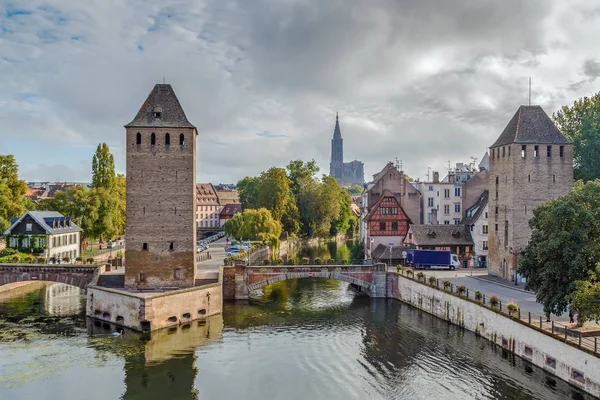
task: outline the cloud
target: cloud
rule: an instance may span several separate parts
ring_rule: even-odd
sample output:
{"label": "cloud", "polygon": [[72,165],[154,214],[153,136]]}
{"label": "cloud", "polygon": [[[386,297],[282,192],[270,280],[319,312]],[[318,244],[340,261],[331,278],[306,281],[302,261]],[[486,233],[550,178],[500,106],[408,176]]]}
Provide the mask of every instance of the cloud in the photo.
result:
{"label": "cloud", "polygon": [[231,182],[274,166],[284,166],[292,159],[315,159],[323,172],[327,172],[336,111],[339,111],[346,160],[363,160],[367,177],[379,171],[387,162],[398,157],[408,175],[424,178],[428,167],[444,172],[448,162],[466,162],[472,155],[480,159],[504,128],[520,104],[528,102],[528,77],[533,77],[532,102],[541,104],[549,114],[582,96],[600,90],[594,38],[600,35],[599,13],[584,0],[570,2],[533,0],[482,1],[462,0],[451,2],[412,0],[300,0],[270,1],[218,0],[165,2],[154,0],[134,0],[126,2],[81,2],[54,0],[51,7],[43,0],[21,0],[0,4],[0,62],[0,74],[5,77],[0,95],[0,153],[14,153],[25,179],[80,180],[89,174],[92,155],[98,142],[107,142],[113,151],[119,172],[125,171],[124,125],[132,119],[155,83],[164,81],[173,85],[190,121],[198,127],[198,181]]}

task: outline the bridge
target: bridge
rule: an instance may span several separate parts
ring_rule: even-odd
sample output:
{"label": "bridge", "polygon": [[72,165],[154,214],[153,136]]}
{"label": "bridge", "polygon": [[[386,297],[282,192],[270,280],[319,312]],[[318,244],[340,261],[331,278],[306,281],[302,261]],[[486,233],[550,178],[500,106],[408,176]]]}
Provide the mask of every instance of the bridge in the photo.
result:
{"label": "bridge", "polygon": [[290,279],[307,278],[322,278],[340,280],[357,286],[371,297],[386,297],[386,265],[382,263],[371,265],[311,265],[247,266],[240,263],[236,266],[223,266],[223,299],[248,299],[250,292],[270,284]]}
{"label": "bridge", "polygon": [[35,264],[0,264],[0,286],[9,283],[28,281],[48,281],[72,285],[84,289],[97,278],[100,273],[102,268],[94,265],[87,266],[81,265],[57,265]]}

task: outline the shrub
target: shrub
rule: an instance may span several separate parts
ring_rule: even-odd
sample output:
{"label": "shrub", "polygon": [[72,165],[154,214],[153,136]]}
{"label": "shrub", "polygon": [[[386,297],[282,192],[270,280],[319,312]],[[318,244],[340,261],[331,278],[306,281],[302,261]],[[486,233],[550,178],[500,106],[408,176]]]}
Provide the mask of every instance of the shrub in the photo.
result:
{"label": "shrub", "polygon": [[406,274],[408,277],[412,277],[414,275],[414,271],[412,269],[408,269],[406,270]]}
{"label": "shrub", "polygon": [[288,259],[287,257],[287,265],[296,265],[296,261],[293,257],[289,257]]}
{"label": "shrub", "polygon": [[34,256],[30,254],[29,254],[25,256],[25,261],[28,263],[32,263],[34,259]]}
{"label": "shrub", "polygon": [[417,278],[420,282],[420,280],[424,280],[425,276],[423,272],[418,272],[417,274]]}
{"label": "shrub", "polygon": [[330,259],[327,260],[327,265],[331,265],[335,264],[335,260],[330,258]]}
{"label": "shrub", "polygon": [[1,251],[0,254],[0,255],[7,256],[11,256],[14,254],[20,252],[16,249],[11,248],[13,247],[8,247]]}
{"label": "shrub", "polygon": [[302,264],[304,265],[308,265],[308,264],[310,260],[308,257],[303,257],[302,260]]}
{"label": "shrub", "polygon": [[82,262],[83,261],[82,257],[77,257],[76,260],[78,262]]}
{"label": "shrub", "polygon": [[42,264],[46,263],[45,262],[45,259],[42,257],[38,257],[37,259],[37,263]]}
{"label": "shrub", "polygon": [[499,300],[497,296],[491,296],[489,299],[489,304],[492,306],[490,307],[496,308],[499,304]]}
{"label": "shrub", "polygon": [[430,285],[432,286],[436,286],[437,278],[434,276],[430,276],[428,279]]}
{"label": "shrub", "polygon": [[284,264],[284,260],[281,258],[280,257],[277,261],[277,265],[282,265]]}
{"label": "shrub", "polygon": [[459,295],[463,295],[466,291],[466,287],[463,285],[459,285],[461,286],[457,286],[456,290]]}
{"label": "shrub", "polygon": [[13,262],[19,262],[21,258],[20,254],[19,253],[15,253],[12,258]]}
{"label": "shrub", "polygon": [[403,273],[403,269],[402,265],[397,265],[396,268],[397,268],[397,272],[398,274],[402,274]]}
{"label": "shrub", "polygon": [[315,258],[314,260],[314,264],[316,265],[318,264],[322,264],[322,259],[320,258]]}
{"label": "shrub", "polygon": [[69,263],[70,259],[70,257],[66,256],[62,258],[62,261],[65,263]]}
{"label": "shrub", "polygon": [[340,265],[346,265],[348,262],[348,260],[344,259],[342,259],[340,263],[342,264]]}
{"label": "shrub", "polygon": [[451,282],[446,280],[446,281],[443,282],[444,289],[446,289],[446,290],[450,288],[451,286]]}
{"label": "shrub", "polygon": [[510,302],[507,306],[508,312],[509,310],[509,315],[514,315],[512,314],[518,313],[519,309],[518,305],[516,303],[512,302]]}
{"label": "shrub", "polygon": [[266,257],[263,261],[263,265],[269,265],[271,264],[271,260],[267,258]]}
{"label": "shrub", "polygon": [[475,294],[475,298],[477,301],[481,301],[483,297],[482,293],[480,291],[476,291]]}
{"label": "shrub", "polygon": [[88,258],[87,261],[89,264],[93,264],[94,262],[94,258]]}

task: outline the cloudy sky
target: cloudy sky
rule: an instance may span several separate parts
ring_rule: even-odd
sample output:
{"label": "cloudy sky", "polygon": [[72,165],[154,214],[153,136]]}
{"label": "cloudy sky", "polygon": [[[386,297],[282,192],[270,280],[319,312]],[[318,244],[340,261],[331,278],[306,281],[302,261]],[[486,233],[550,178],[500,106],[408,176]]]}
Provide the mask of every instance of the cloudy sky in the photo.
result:
{"label": "cloudy sky", "polygon": [[108,0],[80,1],[0,0],[0,154],[15,154],[25,180],[90,181],[92,155],[98,143],[106,141],[115,155],[117,170],[124,171],[124,125],[133,118],[155,83],[165,82],[172,84],[191,122],[198,128],[198,181],[231,182],[274,166],[285,166],[290,159],[316,159],[322,171],[327,173],[335,116],[339,110],[346,162],[356,158],[364,162],[366,178],[379,171],[389,160],[400,159],[407,174],[425,179],[428,167],[445,172],[448,162],[468,162],[472,156],[480,159],[520,105],[528,102],[528,76],[533,77],[532,103],[541,105],[549,114],[583,96],[600,91],[600,0],[511,0],[495,1],[473,0],[238,0],[192,1]]}

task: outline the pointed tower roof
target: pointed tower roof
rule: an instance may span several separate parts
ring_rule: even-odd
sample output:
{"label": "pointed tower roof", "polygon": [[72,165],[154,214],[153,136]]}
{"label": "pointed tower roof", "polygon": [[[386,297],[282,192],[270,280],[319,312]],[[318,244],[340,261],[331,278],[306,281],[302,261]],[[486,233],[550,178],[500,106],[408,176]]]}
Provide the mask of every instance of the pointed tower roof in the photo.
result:
{"label": "pointed tower roof", "polygon": [[124,127],[152,127],[195,128],[188,120],[170,84],[156,84],[137,114],[133,120]]}
{"label": "pointed tower roof", "polygon": [[341,137],[341,132],[339,124],[339,117],[337,111],[336,113],[336,122],[334,132],[334,138],[339,137]]}
{"label": "pointed tower roof", "polygon": [[535,143],[546,144],[568,144],[570,143],[562,134],[549,117],[539,105],[529,106],[521,105],[500,136],[491,147],[495,147],[515,143],[531,144]]}

